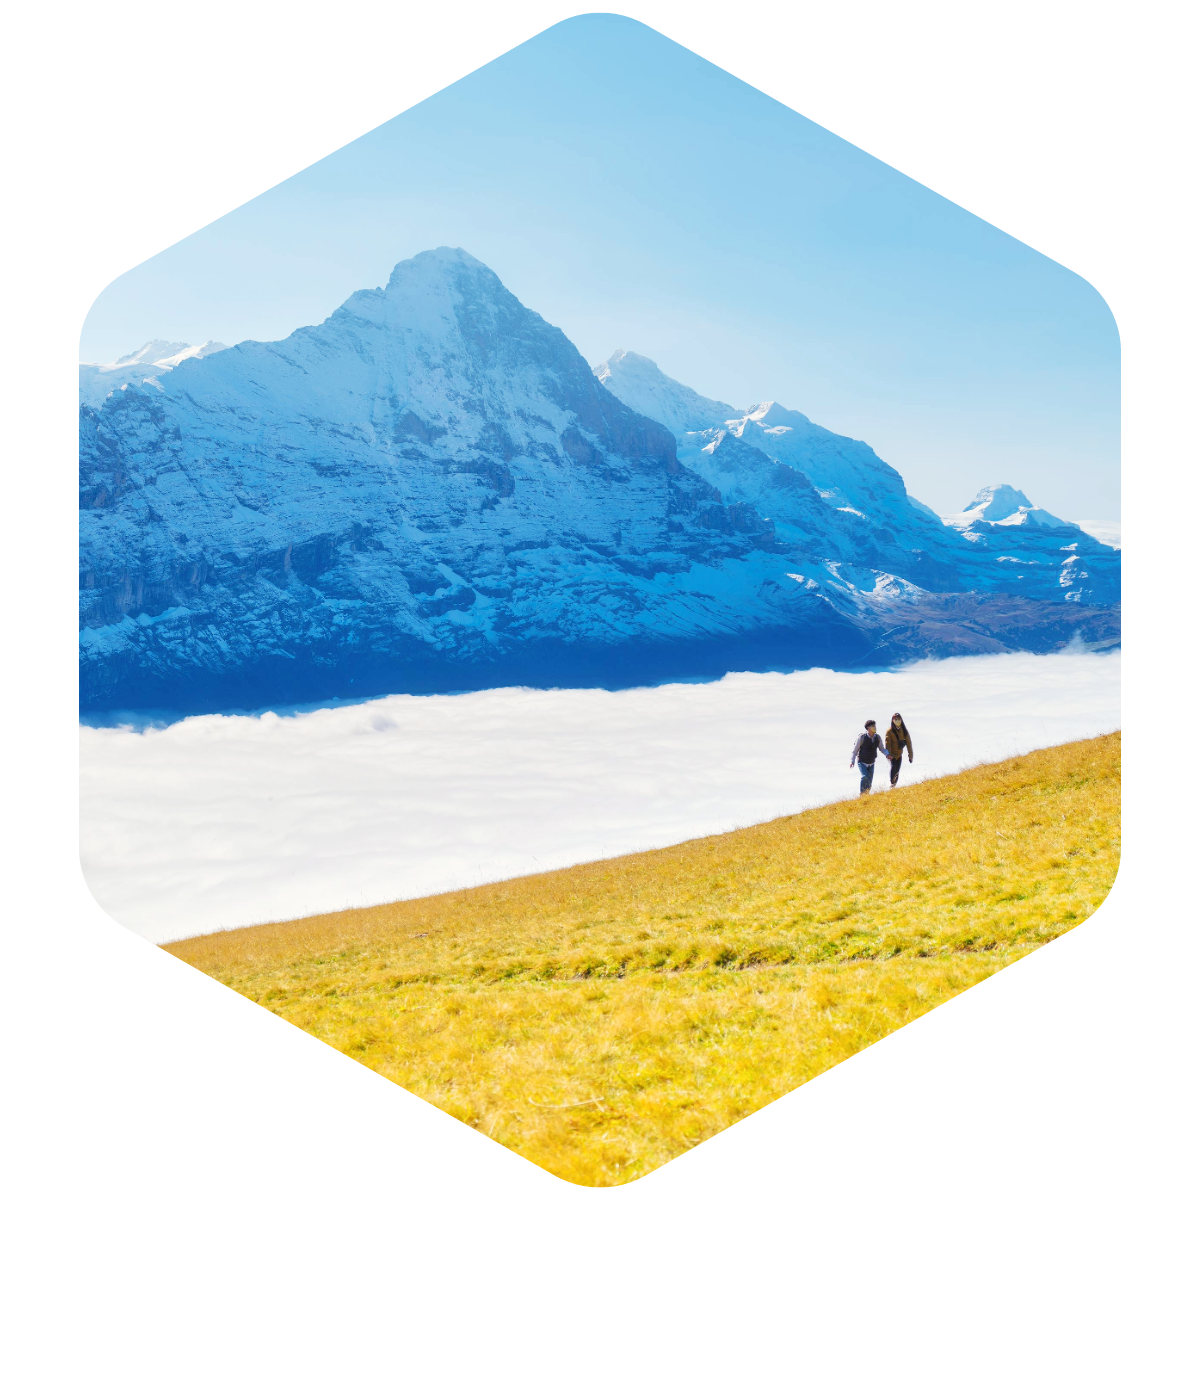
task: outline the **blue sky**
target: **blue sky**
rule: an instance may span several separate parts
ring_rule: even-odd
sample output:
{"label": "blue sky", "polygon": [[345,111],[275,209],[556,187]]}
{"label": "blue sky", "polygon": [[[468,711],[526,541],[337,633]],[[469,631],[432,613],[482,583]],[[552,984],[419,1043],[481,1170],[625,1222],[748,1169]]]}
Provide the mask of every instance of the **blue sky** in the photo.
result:
{"label": "blue sky", "polygon": [[1119,517],[1119,347],[1116,326],[1100,294],[1075,274],[634,20],[593,14],[559,24],[125,274],[101,293],[84,324],[80,358],[107,361],[149,340],[276,339],[323,318],[359,287],[382,285],[397,261],[439,244],[460,245],[489,265],[522,301],[562,328],[592,364],[620,347],[648,355],[673,377],[738,406],[773,397],[838,432],[867,441],[904,475],[910,491],[944,513],[961,508],[979,486],[1006,480],[1066,518]]}

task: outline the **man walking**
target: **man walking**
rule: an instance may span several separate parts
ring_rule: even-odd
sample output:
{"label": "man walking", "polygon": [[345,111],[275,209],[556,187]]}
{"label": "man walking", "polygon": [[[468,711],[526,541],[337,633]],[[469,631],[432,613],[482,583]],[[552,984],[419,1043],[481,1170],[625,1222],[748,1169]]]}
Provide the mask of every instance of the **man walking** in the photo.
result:
{"label": "man walking", "polygon": [[876,723],[872,720],[867,720],[864,726],[864,732],[859,735],[852,750],[851,769],[857,761],[860,775],[860,796],[869,792],[872,784],[875,760],[883,745],[876,731]]}
{"label": "man walking", "polygon": [[902,762],[903,754],[906,747],[910,764],[913,760],[913,749],[911,737],[900,714],[894,713],[884,741],[887,753],[890,760],[890,785],[893,789],[897,784]]}

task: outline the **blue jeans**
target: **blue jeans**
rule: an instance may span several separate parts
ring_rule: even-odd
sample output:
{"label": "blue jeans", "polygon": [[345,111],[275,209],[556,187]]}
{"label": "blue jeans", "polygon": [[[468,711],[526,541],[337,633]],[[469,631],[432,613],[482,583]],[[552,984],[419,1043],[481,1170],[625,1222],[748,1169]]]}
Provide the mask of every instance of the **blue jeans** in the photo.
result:
{"label": "blue jeans", "polygon": [[874,770],[874,763],[866,763],[859,761],[858,766],[860,777],[860,794],[868,792],[871,788]]}

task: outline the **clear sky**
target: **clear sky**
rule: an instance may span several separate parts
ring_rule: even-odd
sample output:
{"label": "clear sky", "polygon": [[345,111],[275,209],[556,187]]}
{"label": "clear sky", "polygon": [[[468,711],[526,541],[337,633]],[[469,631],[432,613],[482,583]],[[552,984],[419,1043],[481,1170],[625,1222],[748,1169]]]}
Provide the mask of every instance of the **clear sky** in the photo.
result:
{"label": "clear sky", "polygon": [[1053,512],[1073,519],[1119,517],[1119,346],[1116,325],[1102,297],[1083,279],[635,20],[592,14],[559,24],[120,277],[101,294],[84,324],[80,358],[107,362],[153,338],[184,341],[275,339],[324,318],[356,289],[385,283],[395,262],[436,245],[460,246],[490,265],[517,297],[565,331],[592,364],[620,347],[650,356],[671,376],[738,407],[773,397],[833,430],[867,441],[904,475],[910,491],[943,513],[959,510],[981,485],[1007,481]]}

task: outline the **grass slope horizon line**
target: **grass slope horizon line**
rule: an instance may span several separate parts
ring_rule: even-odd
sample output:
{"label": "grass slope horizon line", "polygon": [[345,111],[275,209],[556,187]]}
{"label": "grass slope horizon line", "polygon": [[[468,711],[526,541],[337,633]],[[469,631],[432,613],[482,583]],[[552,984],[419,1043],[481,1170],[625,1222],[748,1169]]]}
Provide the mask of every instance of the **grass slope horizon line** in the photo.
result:
{"label": "grass slope horizon line", "polygon": [[[749,831],[811,812],[857,803],[862,795],[856,794],[835,798],[762,820],[725,828],[661,846],[647,846],[537,871],[471,884],[456,885],[427,893],[364,905],[349,904],[276,919],[266,919],[250,925],[223,925],[202,933],[180,935],[156,944],[162,948],[246,930],[292,927],[311,919],[321,919],[402,905],[510,884],[540,876],[551,876],[662,851],[670,851],[698,842]],[[954,777],[1012,759],[1027,757],[1044,749],[1034,748],[996,760],[987,760],[944,772],[936,772],[909,779],[893,790],[883,785],[887,767],[886,758],[878,760],[875,784],[867,795],[871,798],[898,794],[944,778]],[[1120,730],[1067,742],[1082,743],[1096,742],[1120,734]],[[855,784],[860,780],[855,771],[850,776]],[[908,777],[907,764],[903,776]]]}

